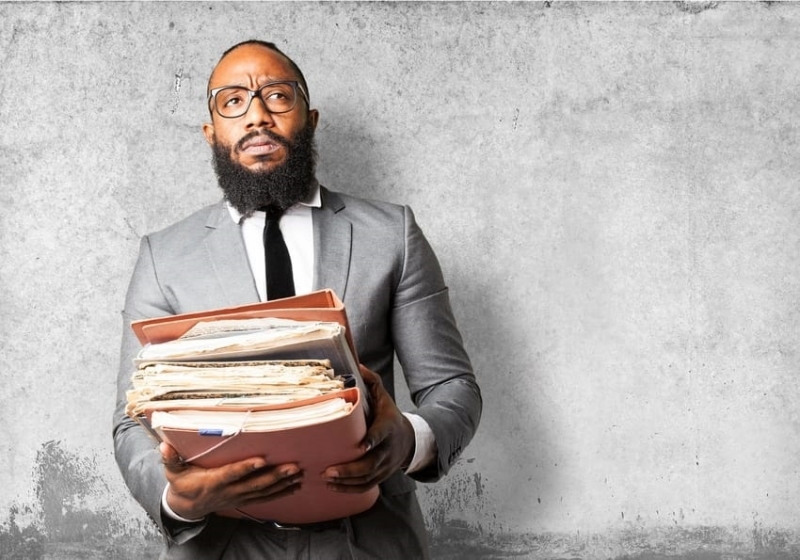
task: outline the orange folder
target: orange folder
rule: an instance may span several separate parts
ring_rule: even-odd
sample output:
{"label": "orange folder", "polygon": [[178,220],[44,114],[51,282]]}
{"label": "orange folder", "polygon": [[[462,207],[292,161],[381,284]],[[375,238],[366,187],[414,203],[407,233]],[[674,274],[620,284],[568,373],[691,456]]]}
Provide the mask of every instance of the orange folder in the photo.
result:
{"label": "orange folder", "polygon": [[[346,517],[369,509],[377,499],[380,490],[377,486],[362,494],[337,493],[328,490],[320,474],[329,466],[348,462],[361,456],[357,446],[366,434],[366,415],[369,409],[366,389],[358,374],[355,387],[306,401],[342,396],[355,405],[346,416],[322,423],[276,431],[255,432],[243,431],[231,436],[202,435],[196,430],[162,428],[157,435],[150,427],[150,411],[137,420],[156,437],[172,445],[184,459],[196,458],[191,462],[202,467],[214,467],[258,455],[265,456],[270,464],[297,462],[304,473],[301,489],[292,495],[238,509],[216,512],[223,516],[240,517],[289,524],[304,524]],[[332,290],[326,289],[299,296],[226,308],[140,320],[130,324],[141,345],[161,343],[179,338],[200,321],[273,317],[301,321],[337,322],[345,327],[346,344],[358,365],[356,352],[343,303]],[[253,411],[302,405],[302,400],[290,404],[253,407]]]}
{"label": "orange folder", "polygon": [[[322,474],[327,467],[351,461],[361,456],[358,446],[367,429],[360,401],[360,391],[354,387],[343,391],[312,399],[317,402],[334,397],[343,397],[354,405],[347,415],[328,422],[283,430],[260,432],[241,431],[229,436],[202,435],[195,430],[160,428],[162,439],[175,448],[185,460],[201,455],[191,463],[208,468],[260,455],[264,455],[270,464],[297,463],[304,473],[300,490],[290,495],[236,509],[216,512],[220,515],[291,524],[303,524],[331,520],[367,511],[375,502],[379,494],[378,486],[359,494],[338,493],[328,489]],[[270,406],[262,406],[252,410],[269,410]]]}
{"label": "orange folder", "polygon": [[227,319],[239,319],[271,317],[303,321],[337,322],[345,327],[345,335],[354,358],[358,359],[348,322],[344,305],[332,290],[326,289],[292,297],[226,308],[139,320],[132,322],[131,327],[142,345],[149,343],[159,343],[179,338],[197,323],[203,321]]}

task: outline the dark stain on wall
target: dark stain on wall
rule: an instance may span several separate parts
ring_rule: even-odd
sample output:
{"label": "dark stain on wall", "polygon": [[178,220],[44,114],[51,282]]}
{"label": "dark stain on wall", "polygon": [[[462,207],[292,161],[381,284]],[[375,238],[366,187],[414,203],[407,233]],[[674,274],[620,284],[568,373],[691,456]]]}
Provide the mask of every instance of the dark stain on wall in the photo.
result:
{"label": "dark stain on wall", "polygon": [[94,459],[80,457],[62,449],[59,442],[51,441],[43,444],[42,448],[37,455],[36,495],[41,508],[42,522],[49,539],[57,541],[72,541],[79,537],[89,539],[108,536],[112,531],[112,522],[107,512],[93,510],[92,506],[97,504],[97,492],[111,493],[109,489],[98,473]]}
{"label": "dark stain on wall", "polygon": [[713,1],[676,1],[675,4],[680,11],[692,14],[698,14],[707,10],[714,9],[718,7],[719,2]]}
{"label": "dark stain on wall", "polygon": [[[496,516],[485,512],[486,506],[484,493],[485,481],[481,473],[458,472],[460,473],[452,473],[449,479],[450,484],[445,485],[423,486],[423,490],[426,494],[425,504],[428,510],[428,525],[433,538],[438,538],[440,534],[453,530],[459,531],[464,527],[460,522],[452,527],[449,517],[458,511],[481,512],[480,517],[490,522],[494,520]],[[482,532],[489,527],[476,526],[475,530]]]}
{"label": "dark stain on wall", "polygon": [[32,512],[27,508],[22,511],[16,506],[12,506],[9,511],[9,517],[6,523],[0,527],[0,558],[11,560],[33,559],[42,557],[45,549],[45,537],[36,526],[18,527],[17,518],[20,514],[28,515]]}
{"label": "dark stain on wall", "polygon": [[93,457],[81,457],[62,448],[61,442],[50,441],[43,444],[37,455],[34,475],[36,502],[32,507],[11,506],[7,522],[0,527],[0,556],[3,560],[68,559],[153,558],[158,556],[160,541],[154,526],[144,526],[137,521],[121,519],[108,502],[111,492]]}

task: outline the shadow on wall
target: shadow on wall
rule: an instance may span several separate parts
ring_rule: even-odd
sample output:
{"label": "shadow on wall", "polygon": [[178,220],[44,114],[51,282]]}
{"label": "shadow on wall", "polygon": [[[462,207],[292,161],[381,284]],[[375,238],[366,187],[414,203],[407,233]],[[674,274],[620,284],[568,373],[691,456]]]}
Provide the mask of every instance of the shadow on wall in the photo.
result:
{"label": "shadow on wall", "polygon": [[393,191],[394,179],[388,176],[392,155],[381,142],[377,141],[382,135],[368,119],[361,108],[339,104],[320,110],[320,121],[315,135],[318,154],[317,172],[320,183],[331,189],[364,198],[403,203]]}

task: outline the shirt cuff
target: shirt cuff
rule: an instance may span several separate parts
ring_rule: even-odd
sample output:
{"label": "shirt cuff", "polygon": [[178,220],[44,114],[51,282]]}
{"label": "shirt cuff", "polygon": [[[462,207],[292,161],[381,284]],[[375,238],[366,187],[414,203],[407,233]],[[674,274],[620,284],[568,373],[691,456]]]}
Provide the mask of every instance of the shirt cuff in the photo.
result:
{"label": "shirt cuff", "polygon": [[161,506],[164,512],[169,517],[174,520],[184,523],[193,524],[197,524],[205,521],[205,517],[198,519],[187,519],[176,514],[169,506],[167,500],[167,495],[169,488],[169,482],[165,488],[162,494]]}
{"label": "shirt cuff", "polygon": [[415,437],[415,450],[411,462],[405,470],[407,474],[413,473],[426,467],[435,459],[438,450],[433,432],[429,425],[421,416],[411,413],[402,413],[409,421],[414,429]]}

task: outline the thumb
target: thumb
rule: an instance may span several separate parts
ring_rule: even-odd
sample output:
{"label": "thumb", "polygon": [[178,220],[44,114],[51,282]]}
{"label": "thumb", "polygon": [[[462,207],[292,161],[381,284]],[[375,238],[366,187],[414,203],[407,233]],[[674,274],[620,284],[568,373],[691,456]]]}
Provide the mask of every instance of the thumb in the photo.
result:
{"label": "thumb", "polygon": [[363,380],[368,389],[374,391],[382,385],[382,380],[380,376],[376,373],[369,369],[365,366],[359,363],[359,369]]}
{"label": "thumb", "polygon": [[163,464],[167,470],[174,471],[182,470],[186,465],[175,449],[170,445],[162,441],[159,445],[159,451],[161,455]]}

